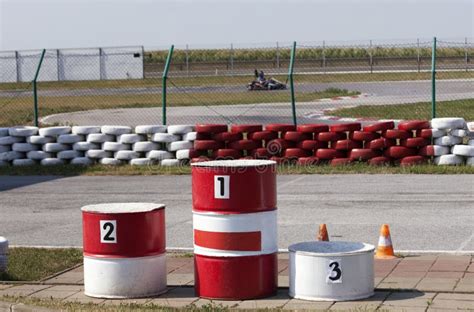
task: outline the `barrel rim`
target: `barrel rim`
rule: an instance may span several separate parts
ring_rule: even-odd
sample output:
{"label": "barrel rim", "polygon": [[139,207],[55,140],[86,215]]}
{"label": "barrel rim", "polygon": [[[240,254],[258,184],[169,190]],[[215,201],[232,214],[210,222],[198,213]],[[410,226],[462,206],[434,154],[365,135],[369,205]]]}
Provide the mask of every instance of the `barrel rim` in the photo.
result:
{"label": "barrel rim", "polygon": [[[361,242],[339,241],[329,242],[331,241],[307,241],[293,244],[288,247],[289,253],[294,253],[298,255],[302,255],[316,257],[323,257],[344,256],[357,255],[375,251],[375,246],[370,244]],[[312,247],[316,250],[317,245],[329,245],[327,244],[337,245],[335,244],[343,245],[343,244],[355,246],[357,244],[358,246],[362,245],[362,248],[355,249],[351,251],[343,251],[335,252],[337,251],[329,252],[321,252],[308,250]],[[303,248],[309,246],[310,248]]]}
{"label": "barrel rim", "polygon": [[150,203],[146,203],[130,202],[128,203],[121,202],[117,203],[105,203],[82,206],[81,211],[84,212],[104,214],[115,214],[136,213],[140,213],[149,212],[166,208],[164,204]]}
{"label": "barrel rim", "polygon": [[274,208],[254,211],[240,210],[231,210],[233,211],[225,210],[217,210],[219,209],[211,210],[197,210],[193,209],[192,212],[194,214],[206,216],[216,216],[233,215],[231,216],[238,215],[252,215],[260,213],[268,213],[278,211],[277,207]]}
{"label": "barrel rim", "polygon": [[252,167],[267,166],[271,166],[276,165],[276,162],[272,160],[245,159],[244,159],[238,160],[219,160],[200,162],[192,163],[191,166],[196,167],[204,167],[217,168],[240,167]]}

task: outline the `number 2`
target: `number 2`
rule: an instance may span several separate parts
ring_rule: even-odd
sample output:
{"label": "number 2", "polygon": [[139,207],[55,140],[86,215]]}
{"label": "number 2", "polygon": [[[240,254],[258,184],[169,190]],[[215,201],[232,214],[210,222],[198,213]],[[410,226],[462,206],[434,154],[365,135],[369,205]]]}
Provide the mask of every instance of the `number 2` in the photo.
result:
{"label": "number 2", "polygon": [[230,176],[214,176],[214,198],[219,199],[229,199],[230,197],[230,193],[229,189],[230,185]]}
{"label": "number 2", "polygon": [[328,266],[328,274],[326,280],[327,283],[342,283],[342,269],[340,264],[340,260],[330,260]]}
{"label": "number 2", "polygon": [[116,230],[116,220],[100,220],[100,229],[101,243],[117,243]]}

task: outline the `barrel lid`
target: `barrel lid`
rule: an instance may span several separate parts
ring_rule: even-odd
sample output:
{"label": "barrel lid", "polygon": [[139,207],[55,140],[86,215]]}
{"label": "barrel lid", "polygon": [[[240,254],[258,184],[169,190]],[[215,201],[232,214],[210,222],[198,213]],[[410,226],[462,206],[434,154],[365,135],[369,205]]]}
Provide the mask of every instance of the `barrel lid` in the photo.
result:
{"label": "barrel lid", "polygon": [[147,203],[101,203],[103,204],[88,205],[81,208],[81,211],[85,212],[100,213],[105,213],[103,214],[112,213],[110,214],[117,213],[136,213],[149,212],[151,211],[165,208],[165,204]]}
{"label": "barrel lid", "polygon": [[244,159],[243,159],[239,160],[222,160],[208,161],[192,163],[191,165],[195,167],[253,167],[264,166],[275,165],[276,163],[275,161],[269,160]]}
{"label": "barrel lid", "polygon": [[330,242],[326,241],[311,241],[307,242],[303,242],[294,244],[289,246],[289,251],[294,253],[301,254],[311,256],[340,256],[351,255],[369,252],[373,252],[375,248],[373,245],[360,242],[334,241]]}

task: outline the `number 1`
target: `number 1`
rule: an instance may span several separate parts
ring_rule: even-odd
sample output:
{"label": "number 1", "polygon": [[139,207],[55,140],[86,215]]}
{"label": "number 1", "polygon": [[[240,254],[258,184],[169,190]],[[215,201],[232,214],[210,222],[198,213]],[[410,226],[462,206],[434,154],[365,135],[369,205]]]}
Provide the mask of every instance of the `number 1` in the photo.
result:
{"label": "number 1", "polygon": [[230,176],[214,176],[214,198],[219,199],[229,199],[230,197],[230,190],[229,192],[230,184]]}

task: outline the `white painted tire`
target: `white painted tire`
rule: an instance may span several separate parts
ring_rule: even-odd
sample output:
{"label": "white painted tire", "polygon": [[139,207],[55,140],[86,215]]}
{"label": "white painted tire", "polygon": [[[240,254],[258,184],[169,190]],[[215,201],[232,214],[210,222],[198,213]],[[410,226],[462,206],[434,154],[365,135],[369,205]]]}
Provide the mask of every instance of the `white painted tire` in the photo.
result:
{"label": "white painted tire", "polygon": [[26,127],[13,127],[8,129],[8,134],[11,136],[26,137],[30,136],[35,135],[38,133],[38,128],[36,127],[24,126]]}
{"label": "white painted tire", "polygon": [[474,146],[474,139],[470,140],[468,142],[469,147],[470,146]]}
{"label": "white painted tire", "polygon": [[447,135],[447,131],[444,129],[431,129],[432,134],[432,138],[437,138]]}
{"label": "white painted tire", "polygon": [[0,167],[10,166],[9,165],[11,164],[9,162],[2,160],[0,160]]}
{"label": "white painted tire", "polygon": [[130,150],[131,148],[130,144],[124,144],[116,142],[106,142],[102,144],[102,148],[103,150],[115,152],[125,150]]}
{"label": "white painted tire", "polygon": [[117,137],[117,142],[125,144],[132,144],[138,142],[145,141],[145,139],[143,135],[135,134],[124,134]]}
{"label": "white painted tire", "polygon": [[0,127],[0,137],[7,136],[9,135],[9,128],[6,128]]}
{"label": "white painted tire", "polygon": [[124,151],[119,151],[115,152],[114,156],[116,159],[123,160],[129,160],[133,159],[140,158],[140,154],[134,151],[126,150],[128,151],[122,150]]}
{"label": "white painted tire", "polygon": [[148,152],[153,150],[157,150],[160,148],[160,144],[152,142],[148,142],[148,141],[146,142],[138,142],[133,144],[132,146],[132,150],[138,152]]}
{"label": "white painted tire", "polygon": [[138,166],[146,166],[153,165],[155,163],[152,159],[146,158],[138,158],[130,160],[129,164],[131,165]]}
{"label": "white painted tire", "polygon": [[9,244],[8,240],[4,237],[0,236],[0,255],[4,255],[8,254],[8,250]]}
{"label": "white painted tire", "polygon": [[80,151],[85,151],[93,149],[100,149],[101,147],[101,145],[96,143],[86,142],[77,142],[72,146],[73,150]]}
{"label": "white painted tire", "polygon": [[447,135],[449,136],[445,136],[435,139],[434,141],[434,145],[449,146],[450,146],[462,143],[462,138],[451,136]]}
{"label": "white painted tire", "polygon": [[40,164],[44,166],[52,166],[61,165],[65,164],[65,161],[61,159],[55,158],[48,158],[41,160]]}
{"label": "white painted tire", "polygon": [[72,133],[75,134],[82,135],[86,135],[94,133],[100,133],[101,131],[101,127],[99,126],[73,126],[72,129]]}
{"label": "white painted tire", "polygon": [[32,144],[28,143],[14,143],[11,149],[14,151],[27,153],[27,152],[39,150],[39,146],[37,145]]}
{"label": "white painted tire", "polygon": [[57,137],[57,141],[58,143],[67,144],[73,144],[79,142],[81,142],[85,140],[85,138],[83,135],[73,134],[64,134],[66,135],[61,135]]}
{"label": "white painted tire", "polygon": [[186,141],[195,141],[197,137],[197,132],[190,132],[183,135],[183,140]]}
{"label": "white painted tire", "polygon": [[167,151],[158,150],[154,150],[146,153],[146,157],[154,160],[158,160],[171,159],[175,158],[173,154]]}
{"label": "white painted tire", "polygon": [[176,151],[176,158],[179,160],[186,160],[190,159],[189,154],[190,150],[188,149],[182,149],[184,150],[180,150]]}
{"label": "white painted tire", "polygon": [[431,124],[432,128],[441,129],[464,129],[466,125],[466,121],[462,118],[435,118],[431,120]]}
{"label": "white painted tire", "polygon": [[161,166],[165,166],[170,167],[178,166],[180,165],[180,161],[177,159],[164,159],[160,162]]}
{"label": "white painted tire", "polygon": [[467,122],[466,124],[467,128],[470,132],[474,132],[474,122]]}
{"label": "white painted tire", "polygon": [[24,142],[24,138],[23,137],[5,136],[4,137],[0,137],[0,145],[11,145],[15,143],[19,143]]}
{"label": "white painted tire", "polygon": [[180,136],[175,135],[167,133],[154,133],[151,139],[154,142],[164,143],[168,143],[178,141],[180,141]]}
{"label": "white painted tire", "polygon": [[84,166],[93,165],[94,163],[95,162],[91,159],[87,157],[77,157],[72,159],[71,158],[70,164],[73,165],[79,165]]}
{"label": "white painted tire", "polygon": [[[10,145],[0,145],[0,153],[7,152],[8,152],[12,150],[12,146]],[[17,143],[15,144],[19,144],[21,143]]]}
{"label": "white painted tire", "polygon": [[82,157],[84,156],[82,152],[77,151],[73,150],[65,150],[67,151],[62,151],[58,153],[57,154],[57,158],[61,159],[68,160],[75,158]]}
{"label": "white painted tire", "polygon": [[108,158],[112,157],[112,153],[110,152],[99,149],[97,149],[87,150],[85,156],[94,159]]}
{"label": "white painted tire", "polygon": [[474,146],[472,145],[454,145],[452,149],[452,154],[460,156],[473,157],[474,157]]}
{"label": "white painted tire", "polygon": [[119,136],[117,135],[127,134],[132,132],[132,128],[128,126],[120,126],[106,125],[101,127],[101,133],[105,134],[114,135]]}
{"label": "white painted tire", "polygon": [[450,131],[450,135],[453,136],[463,138],[467,136],[468,135],[468,131],[464,129],[454,129]]}
{"label": "white painted tire", "polygon": [[70,134],[71,132],[71,127],[67,126],[59,126],[57,127],[53,127],[43,128],[39,129],[39,135],[44,136],[56,137],[60,135],[66,134]]}
{"label": "white painted tire", "polygon": [[170,134],[175,134],[182,135],[194,131],[194,126],[192,125],[169,125],[167,131]]}
{"label": "white painted tire", "polygon": [[41,160],[47,158],[52,158],[52,154],[47,152],[41,151],[29,151],[26,156],[28,159],[37,160]]}
{"label": "white painted tire", "polygon": [[167,127],[162,125],[140,125],[135,127],[135,133],[138,134],[148,134],[161,133],[165,133],[167,129]]}
{"label": "white painted tire", "polygon": [[16,159],[12,161],[12,165],[15,166],[32,166],[36,164],[35,160],[31,159]]}
{"label": "white painted tire", "polygon": [[189,141],[178,141],[176,142],[172,142],[167,144],[167,150],[170,151],[174,151],[193,148],[193,142]]}
{"label": "white painted tire", "polygon": [[33,136],[27,137],[26,140],[27,143],[45,145],[43,144],[49,143],[53,143],[55,142],[55,138],[51,137],[39,136],[40,135],[35,135]]}
{"label": "white painted tire", "polygon": [[105,134],[99,133],[93,133],[88,135],[87,136],[86,141],[88,142],[95,143],[114,142],[116,141],[116,137],[112,135]]}
{"label": "white painted tire", "polygon": [[16,159],[21,159],[26,158],[26,157],[25,153],[13,151],[8,152],[0,153],[0,160],[7,161],[12,161]]}
{"label": "white painted tire", "polygon": [[70,150],[70,146],[65,144],[57,143],[47,143],[43,145],[42,149],[46,152],[50,152],[55,153],[67,150]]}
{"label": "white painted tire", "polygon": [[474,166],[474,157],[467,157],[466,160],[466,165],[473,166]]}
{"label": "white painted tire", "polygon": [[450,148],[448,146],[432,145],[433,149],[433,155],[436,156],[440,156],[450,154]]}
{"label": "white painted tire", "polygon": [[99,160],[100,164],[110,166],[116,166],[124,164],[125,163],[121,160],[114,158],[106,157],[108,158],[103,158]]}
{"label": "white painted tire", "polygon": [[434,159],[434,163],[437,165],[459,165],[463,164],[464,160],[463,157],[451,154],[447,154],[449,155],[444,155],[435,157]]}

